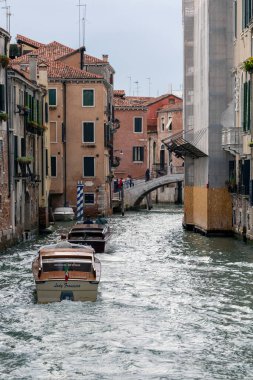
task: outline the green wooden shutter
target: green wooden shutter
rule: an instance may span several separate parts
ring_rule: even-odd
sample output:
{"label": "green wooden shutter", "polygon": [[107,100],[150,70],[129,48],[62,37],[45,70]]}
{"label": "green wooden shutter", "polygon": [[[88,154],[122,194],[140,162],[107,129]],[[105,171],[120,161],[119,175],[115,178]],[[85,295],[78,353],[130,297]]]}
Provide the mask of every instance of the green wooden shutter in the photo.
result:
{"label": "green wooden shutter", "polygon": [[89,142],[93,143],[95,141],[94,138],[94,123],[92,122],[84,122],[83,125],[83,142],[87,143]]}
{"label": "green wooden shutter", "polygon": [[56,89],[50,89],[48,90],[49,98],[49,106],[56,106],[57,104],[56,93]]}
{"label": "green wooden shutter", "polygon": [[243,94],[243,131],[246,131],[247,121],[247,84],[246,81],[243,85],[243,91],[244,89]]}
{"label": "green wooden shutter", "polygon": [[94,157],[84,157],[84,177],[93,177],[94,175]]}
{"label": "green wooden shutter", "polygon": [[247,130],[250,130],[251,124],[251,81],[248,81],[248,89],[247,93],[248,91],[247,100]]}
{"label": "green wooden shutter", "polygon": [[5,86],[4,84],[0,84],[0,111],[5,111]]}
{"label": "green wooden shutter", "polygon": [[140,147],[140,161],[144,162],[144,147]]}

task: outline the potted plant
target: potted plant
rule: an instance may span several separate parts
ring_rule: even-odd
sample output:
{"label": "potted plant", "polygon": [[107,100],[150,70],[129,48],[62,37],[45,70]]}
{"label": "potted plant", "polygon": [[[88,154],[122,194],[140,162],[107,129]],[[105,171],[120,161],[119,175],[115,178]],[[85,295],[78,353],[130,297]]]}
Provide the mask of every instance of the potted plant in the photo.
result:
{"label": "potted plant", "polygon": [[7,67],[9,63],[9,58],[5,55],[0,55],[0,64],[1,64],[3,68]]}
{"label": "potted plant", "polygon": [[243,67],[246,72],[252,73],[253,71],[253,57],[249,57],[248,59],[243,62]]}
{"label": "potted plant", "polygon": [[229,180],[225,181],[225,184],[228,190],[228,192],[232,193],[236,193],[237,189],[236,178],[233,176],[231,176],[231,178]]}
{"label": "potted plant", "polygon": [[39,125],[36,121],[32,120],[30,121],[28,121],[28,125],[29,127],[38,128],[39,126]]}
{"label": "potted plant", "polygon": [[21,157],[17,157],[17,159],[16,159],[18,163],[23,164],[29,164],[33,161],[33,157],[29,156],[19,156]]}
{"label": "potted plant", "polygon": [[30,108],[28,106],[18,105],[17,106],[18,110],[17,113],[21,113],[20,114],[25,116],[29,115],[30,111]]}
{"label": "potted plant", "polygon": [[7,121],[8,117],[8,114],[3,112],[0,112],[0,121]]}
{"label": "potted plant", "polygon": [[19,164],[21,172],[21,176],[23,177],[27,177],[28,176],[27,171],[27,165],[28,165],[32,162],[33,158],[29,156],[20,156],[19,158],[18,156],[16,160]]}

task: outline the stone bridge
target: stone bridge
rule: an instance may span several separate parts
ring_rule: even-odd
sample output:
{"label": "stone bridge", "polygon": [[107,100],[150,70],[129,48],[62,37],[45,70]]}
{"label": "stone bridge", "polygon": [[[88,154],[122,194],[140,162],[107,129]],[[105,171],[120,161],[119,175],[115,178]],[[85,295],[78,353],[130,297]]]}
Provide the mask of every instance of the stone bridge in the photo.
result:
{"label": "stone bridge", "polygon": [[182,183],[184,180],[184,174],[168,174],[166,175],[152,179],[146,182],[143,180],[136,181],[134,187],[124,189],[124,203],[126,208],[137,207],[147,195],[158,188],[169,184],[178,183]]}

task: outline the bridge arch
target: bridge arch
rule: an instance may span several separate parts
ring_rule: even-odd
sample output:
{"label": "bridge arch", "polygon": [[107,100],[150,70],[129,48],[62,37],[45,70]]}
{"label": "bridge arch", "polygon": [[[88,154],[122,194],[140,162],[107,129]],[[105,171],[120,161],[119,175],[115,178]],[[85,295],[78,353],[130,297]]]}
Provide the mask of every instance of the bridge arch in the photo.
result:
{"label": "bridge arch", "polygon": [[143,199],[150,193],[155,190],[161,187],[169,184],[178,183],[182,183],[184,180],[184,174],[169,174],[156,178],[152,179],[146,182],[144,181],[139,182],[138,184],[131,188],[127,189],[125,189],[124,193],[125,203],[126,207],[138,207]]}

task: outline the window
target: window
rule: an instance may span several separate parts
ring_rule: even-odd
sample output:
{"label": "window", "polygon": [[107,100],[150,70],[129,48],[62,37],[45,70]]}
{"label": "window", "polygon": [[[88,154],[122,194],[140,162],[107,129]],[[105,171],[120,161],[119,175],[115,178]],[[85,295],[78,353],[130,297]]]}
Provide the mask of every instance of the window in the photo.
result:
{"label": "window", "polygon": [[94,204],[95,202],[95,198],[94,193],[85,193],[84,196],[84,203],[87,204]]}
{"label": "window", "polygon": [[19,100],[19,105],[24,105],[24,93],[20,88],[19,90],[19,97],[18,102]]}
{"label": "window", "polygon": [[57,143],[57,122],[52,121],[51,123],[50,121],[50,142],[53,143]]}
{"label": "window", "polygon": [[165,124],[164,117],[162,117],[161,120],[161,131],[163,132],[165,129]]}
{"label": "window", "polygon": [[57,106],[57,93],[56,89],[50,89],[48,90],[49,100],[49,106],[53,107]]}
{"label": "window", "polygon": [[171,98],[169,100],[169,104],[175,104],[175,99]]}
{"label": "window", "polygon": [[94,143],[95,141],[95,129],[94,122],[83,122],[83,143]]}
{"label": "window", "polygon": [[170,116],[168,116],[168,122],[166,126],[166,129],[169,131],[173,130],[172,129],[172,117]]}
{"label": "window", "polygon": [[242,29],[246,28],[249,24],[251,19],[252,19],[253,13],[253,5],[252,0],[243,0],[242,3]]}
{"label": "window", "polygon": [[84,157],[83,160],[83,176],[86,177],[94,177],[95,175],[95,158],[93,157]]}
{"label": "window", "polygon": [[250,102],[251,94],[251,81],[249,81],[244,83],[243,103],[243,130],[245,131],[249,131],[250,129],[250,124],[251,106]]}
{"label": "window", "polygon": [[142,118],[140,117],[135,117],[134,120],[134,132],[136,133],[140,133],[144,132],[142,130]]}
{"label": "window", "polygon": [[17,90],[16,92],[16,86],[13,86],[13,108],[15,112],[16,110],[16,105],[17,107],[16,98],[16,94]]}
{"label": "window", "polygon": [[45,103],[45,121],[47,124],[49,120],[48,113],[48,103]]}
{"label": "window", "polygon": [[133,147],[133,161],[136,162],[136,161],[139,162],[143,162],[144,160],[144,147]]}
{"label": "window", "polygon": [[51,177],[56,177],[57,175],[57,160],[56,156],[51,156]]}
{"label": "window", "polygon": [[40,101],[38,100],[36,100],[36,109],[37,123],[41,124],[42,122],[41,108]]}
{"label": "window", "polygon": [[95,105],[94,98],[94,90],[92,89],[83,89],[83,106],[86,107],[93,107]]}
{"label": "window", "polygon": [[46,176],[48,176],[48,168],[49,170],[48,165],[48,149],[45,150],[46,156]]}
{"label": "window", "polygon": [[3,141],[4,140],[0,139],[0,161],[3,161]]}
{"label": "window", "polygon": [[0,111],[5,111],[5,88],[4,84],[0,84]]}
{"label": "window", "polygon": [[235,0],[234,3],[234,38],[237,38],[237,0]]}

